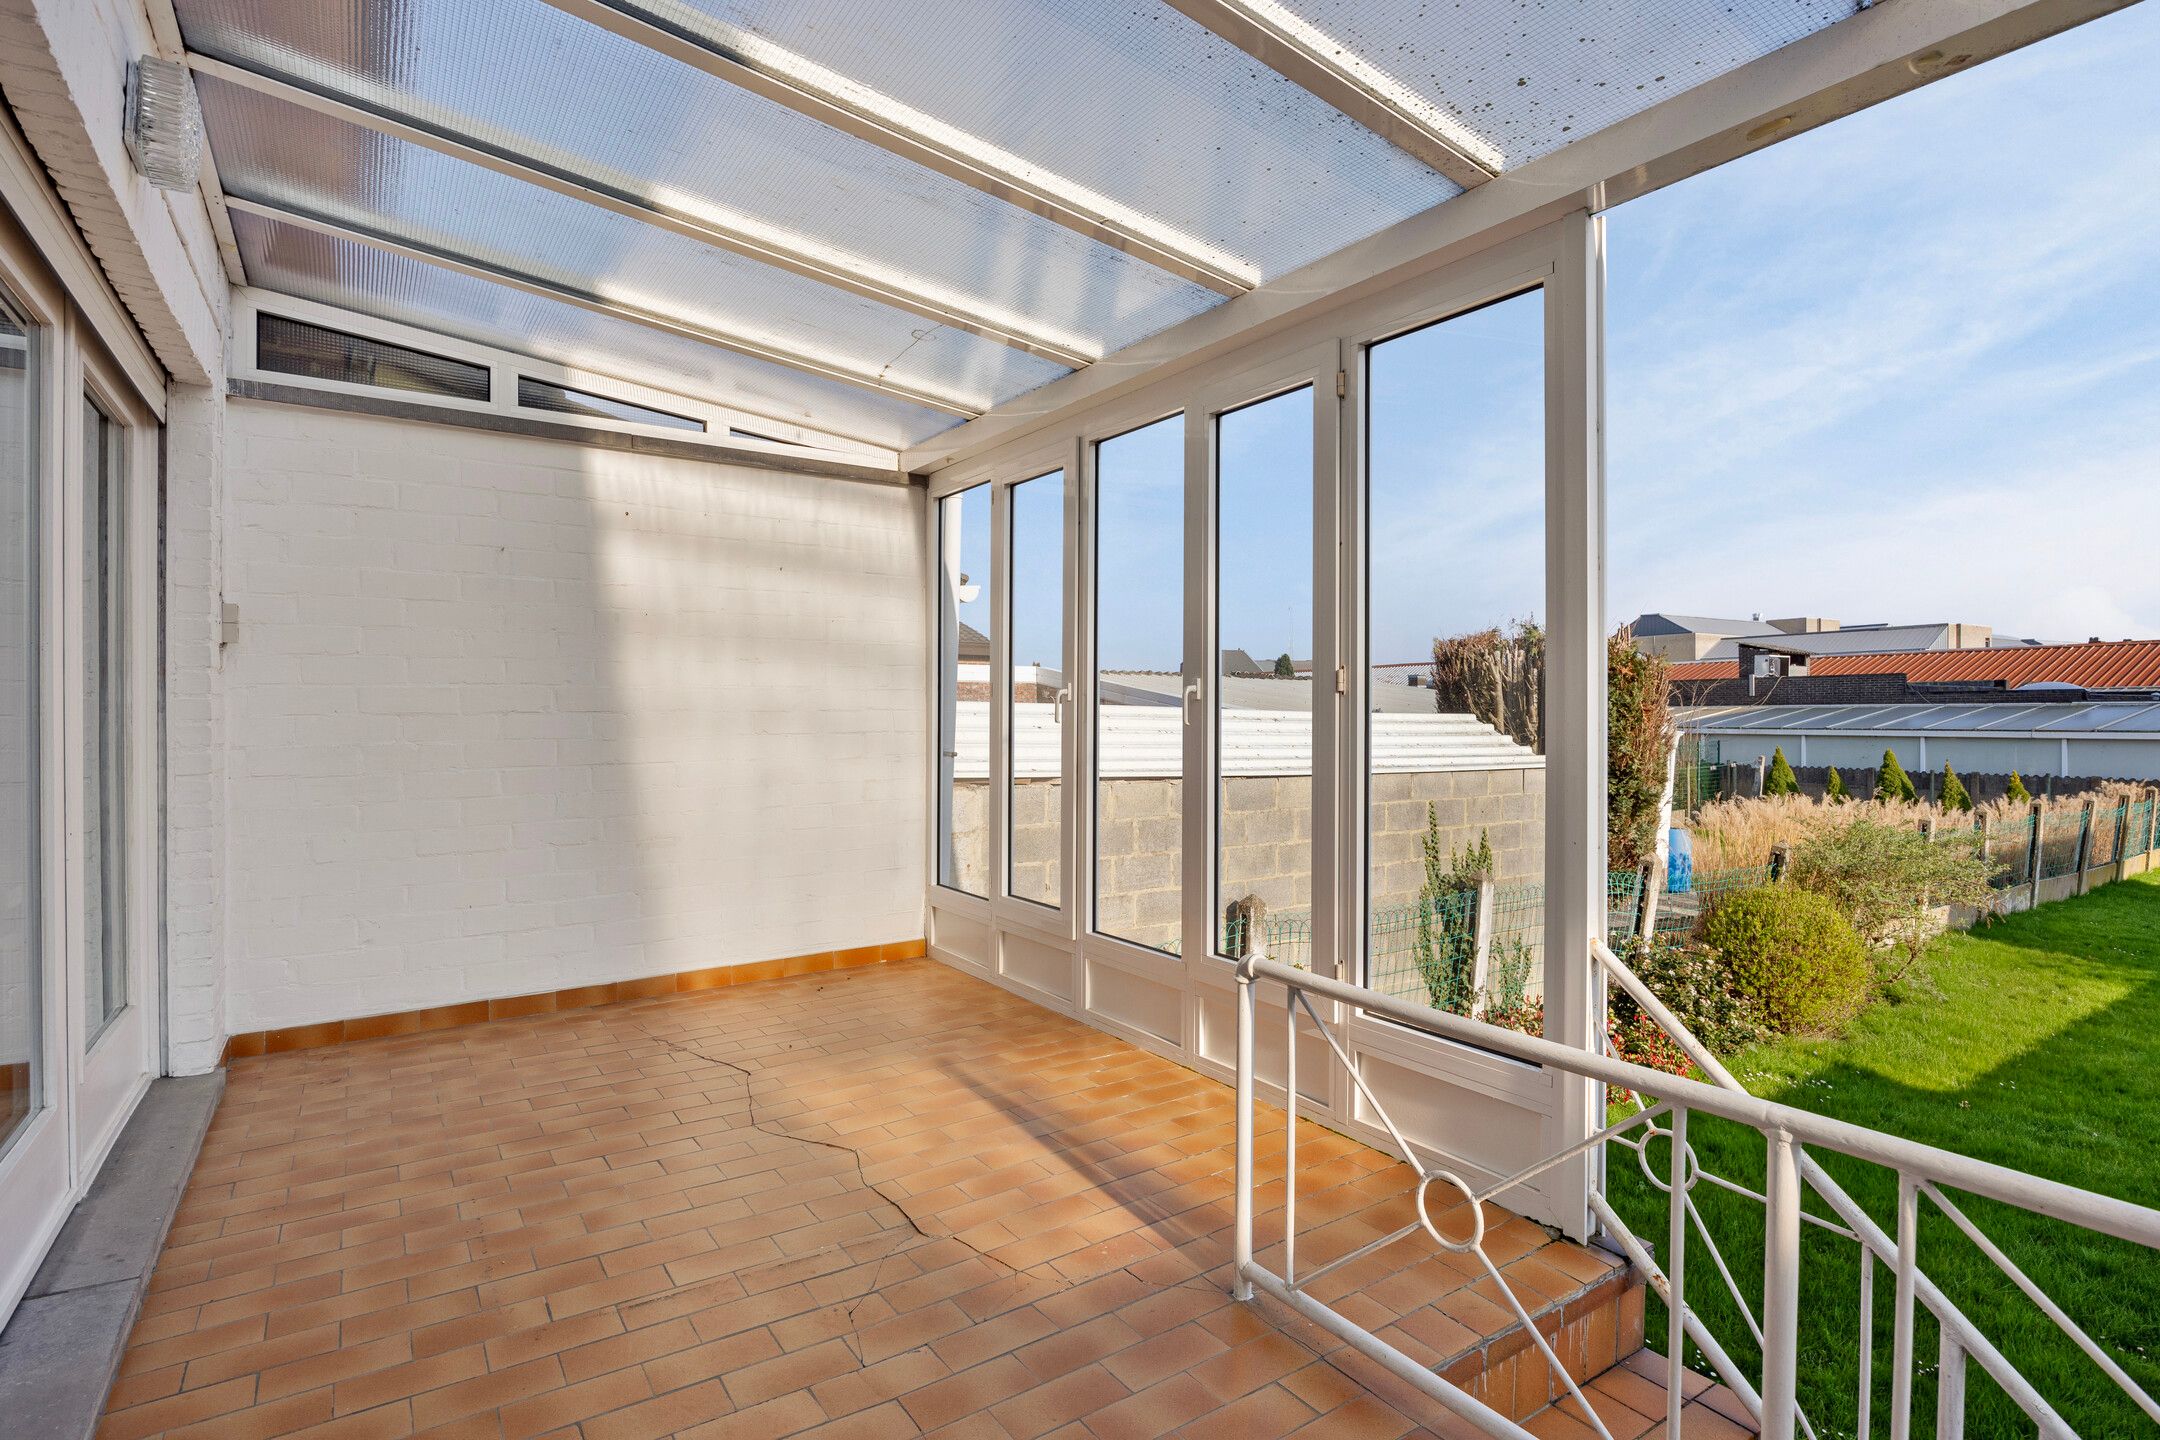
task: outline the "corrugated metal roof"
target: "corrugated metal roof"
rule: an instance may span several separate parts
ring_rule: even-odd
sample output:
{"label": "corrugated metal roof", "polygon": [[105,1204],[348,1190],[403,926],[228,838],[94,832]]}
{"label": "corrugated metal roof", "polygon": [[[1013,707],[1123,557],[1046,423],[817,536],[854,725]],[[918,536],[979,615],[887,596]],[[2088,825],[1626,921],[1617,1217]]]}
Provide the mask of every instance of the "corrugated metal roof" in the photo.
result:
{"label": "corrugated metal roof", "polygon": [[[1810,676],[1902,674],[1912,683],[2003,682],[2013,687],[2043,683],[2067,684],[2096,689],[2160,686],[2160,640],[2127,640],[2060,645],[1911,652],[1879,652],[1814,657],[1809,664]],[[1674,682],[1738,678],[1738,660],[1677,662],[1668,671]]]}
{"label": "corrugated metal roof", "polygon": [[[1533,769],[1542,767],[1544,758],[1466,714],[1372,715],[1372,768],[1376,774]],[[1112,705],[1102,711],[1098,773],[1107,778],[1171,777],[1182,773],[1183,722],[1180,711],[1155,707]],[[1303,775],[1311,771],[1312,739],[1310,715],[1298,712],[1229,710],[1222,714],[1222,774],[1233,776]],[[1060,773],[1059,729],[1049,704],[1023,703],[1015,706],[1013,745],[1016,774],[1024,779],[1055,779]],[[956,705],[956,778],[980,780],[988,777],[990,715],[987,702],[960,702]]]}
{"label": "corrugated metal roof", "polygon": [[1681,710],[1677,716],[1683,729],[1705,735],[1736,734],[1884,735],[1891,734],[2027,736],[2136,740],[2160,739],[2160,702],[2092,701],[2062,704],[2013,702],[1986,704],[1771,706],[1707,707]]}

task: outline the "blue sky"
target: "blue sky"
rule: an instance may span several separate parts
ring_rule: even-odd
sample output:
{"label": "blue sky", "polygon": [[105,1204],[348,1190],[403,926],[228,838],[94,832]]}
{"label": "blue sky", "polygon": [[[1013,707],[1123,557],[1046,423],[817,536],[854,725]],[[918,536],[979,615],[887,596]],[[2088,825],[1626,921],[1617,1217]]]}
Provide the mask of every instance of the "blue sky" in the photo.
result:
{"label": "blue sky", "polygon": [[[1608,213],[1609,615],[1616,624],[1648,609],[1727,615],[1816,614],[1852,621],[1964,620],[2050,640],[2160,636],[2160,91],[2160,5],[2140,5],[1632,202]],[[1542,608],[1542,440],[1537,411],[1537,300],[1532,296],[1397,339],[1374,353],[1371,475],[1374,658],[1420,659],[1433,637],[1539,615]],[[1222,436],[1223,641],[1261,657],[1310,654],[1310,410],[1289,397],[1233,415]],[[1102,462],[1102,638],[1106,668],[1175,668],[1179,652],[1183,439],[1174,420],[1106,444]],[[1019,659],[1055,658],[1056,597],[1040,586],[1015,608]],[[1059,519],[1041,504],[1016,519],[1017,568],[1054,574]],[[968,571],[987,575],[987,529],[970,504]]]}
{"label": "blue sky", "polygon": [[2160,636],[2160,96],[2160,5],[2139,5],[1620,207],[1608,215],[1609,614],[1618,622],[1650,608],[1727,615],[1808,613],[1850,620],[1965,620],[2053,640]]}

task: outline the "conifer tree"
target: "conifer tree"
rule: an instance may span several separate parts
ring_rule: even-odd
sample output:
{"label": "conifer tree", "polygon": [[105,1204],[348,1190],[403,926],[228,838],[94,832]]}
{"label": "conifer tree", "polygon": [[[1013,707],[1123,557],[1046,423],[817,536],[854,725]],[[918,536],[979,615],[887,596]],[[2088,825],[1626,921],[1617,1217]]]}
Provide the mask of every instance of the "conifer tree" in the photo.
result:
{"label": "conifer tree", "polygon": [[1910,778],[1901,765],[1893,749],[1886,749],[1877,773],[1874,795],[1877,800],[1911,803],[1917,801],[1917,792]]}
{"label": "conifer tree", "polygon": [[1797,795],[1800,787],[1796,776],[1781,747],[1776,747],[1764,783],[1764,795],[1769,796]]}
{"label": "conifer tree", "polygon": [[1825,790],[1825,799],[1828,803],[1840,804],[1848,802],[1848,792],[1841,775],[1835,767],[1831,767],[1828,772]]}
{"label": "conifer tree", "polygon": [[2014,769],[2009,780],[2006,798],[2014,803],[2023,805],[2030,804],[2032,797],[2022,781],[2021,776]]}
{"label": "conifer tree", "polygon": [[1945,813],[1954,811],[1971,812],[1974,807],[1971,798],[1950,763],[1945,761],[1940,797],[1941,806]]}

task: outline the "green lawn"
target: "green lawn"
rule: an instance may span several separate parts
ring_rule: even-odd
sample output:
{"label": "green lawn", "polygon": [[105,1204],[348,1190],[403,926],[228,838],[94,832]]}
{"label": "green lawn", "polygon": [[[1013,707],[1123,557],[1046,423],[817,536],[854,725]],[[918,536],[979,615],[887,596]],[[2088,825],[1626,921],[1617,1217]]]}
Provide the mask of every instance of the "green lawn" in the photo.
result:
{"label": "green lawn", "polygon": [[[1779,1041],[1733,1056],[1729,1068],[1758,1095],[2144,1204],[2160,1205],[2160,875],[2143,876],[1938,942],[1921,977],[1876,1003],[1840,1039]],[[1969,1216],[2150,1391],[2160,1394],[2160,1255],[1970,1197],[1952,1195]],[[2160,1434],[1942,1215],[1923,1201],[1921,1265],[2084,1436]],[[1808,1226],[1803,1258],[1801,1398],[1821,1437],[1854,1433],[1859,1262],[1854,1244]],[[1752,1305],[1760,1298],[1762,1207],[1701,1185],[1697,1203]],[[1696,1117],[1690,1135],[1708,1170],[1760,1187],[1764,1154],[1756,1132]],[[1751,1373],[1759,1360],[1729,1302],[1700,1242],[1689,1247],[1689,1300],[1714,1313],[1713,1330]],[[1663,1255],[1663,1196],[1650,1190],[1625,1152],[1614,1152],[1612,1192],[1624,1218]],[[1890,1173],[1832,1155],[1817,1158],[1893,1236],[1896,1182]],[[1983,1436],[2032,1433],[1995,1385],[1969,1364],[1968,1434]],[[1887,1433],[1892,1271],[1877,1267],[1875,1434]],[[1923,1317],[1914,1349],[1922,1361],[1914,1434],[1933,1434],[1935,1332]],[[1662,1142],[1650,1150],[1661,1175],[1667,1162]],[[1665,1321],[1652,1301],[1654,1344]]]}

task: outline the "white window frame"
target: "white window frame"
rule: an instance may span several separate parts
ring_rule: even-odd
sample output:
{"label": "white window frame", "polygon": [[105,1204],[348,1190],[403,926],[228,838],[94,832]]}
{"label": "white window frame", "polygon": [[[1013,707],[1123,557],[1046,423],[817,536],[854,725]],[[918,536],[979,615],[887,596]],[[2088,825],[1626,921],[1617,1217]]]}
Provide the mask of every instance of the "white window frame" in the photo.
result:
{"label": "white window frame", "polygon": [[[609,373],[561,365],[546,360],[292,296],[250,288],[235,290],[228,330],[228,370],[234,380],[476,414],[496,415],[620,434],[638,435],[722,449],[897,468],[897,451],[777,417],[646,384]],[[490,371],[490,399],[482,401],[263,370],[258,362],[258,317],[266,313],[484,367]],[[673,427],[536,409],[518,403],[518,379],[521,375],[702,421],[704,434]],[[771,440],[729,434],[730,429],[750,430]]]}
{"label": "white window frame", "polygon": [[[162,809],[159,477],[165,374],[114,295],[18,132],[0,116],[0,282],[40,330],[37,467],[39,700],[37,909],[42,1043],[39,1110],[0,1152],[0,1230],[19,1243],[0,1248],[0,1324],[11,1313],[75,1204],[85,1194],[161,1065],[164,1007],[160,898]],[[82,644],[82,406],[88,396],[122,429],[125,476],[129,715],[125,840],[128,1002],[93,1039],[83,1013],[81,648]]]}
{"label": "white window frame", "polygon": [[[1365,296],[1107,400],[1045,417],[1026,434],[926,477],[934,588],[936,501],[980,482],[1008,484],[1066,460],[1070,504],[1065,575],[1074,701],[1067,728],[1067,902],[1071,980],[1062,992],[1015,978],[1003,957],[1010,935],[1039,942],[1043,932],[998,896],[981,901],[928,885],[926,923],[932,956],[1221,1079],[1232,1075],[1234,965],[1214,953],[1216,613],[1214,415],[1315,380],[1314,685],[1324,686],[1342,666],[1347,692],[1315,708],[1313,946],[1315,969],[1355,977],[1364,934],[1366,727],[1360,720],[1368,700],[1363,539],[1364,346],[1541,286],[1546,345],[1546,595],[1549,624],[1546,785],[1546,1035],[1588,1049],[1601,1039],[1603,999],[1588,947],[1605,925],[1603,507],[1601,408],[1603,244],[1601,220],[1577,211],[1375,295]],[[1184,686],[1199,688],[1185,728],[1183,936],[1179,955],[1166,955],[1092,930],[1096,443],[1174,414],[1185,416]],[[1474,1184],[1509,1172],[1518,1147],[1542,1156],[1592,1132],[1597,1099],[1587,1084],[1352,1013],[1332,1015],[1360,1066],[1395,1068],[1433,1098],[1419,1142]],[[1588,1234],[1589,1161],[1552,1169],[1507,1201],[1576,1237]],[[1329,1092],[1306,1096],[1326,1122],[1366,1139],[1382,1138],[1339,1066],[1301,1067]],[[1282,1015],[1261,1022],[1261,1073],[1281,1075]],[[1000,714],[1008,675],[994,684],[992,775],[1007,774]],[[1002,553],[993,565],[993,624],[1000,623],[1006,583]],[[993,819],[993,871],[1002,876],[1003,821]],[[1002,634],[993,636],[993,667],[1006,666]]]}

